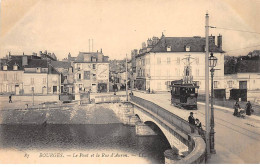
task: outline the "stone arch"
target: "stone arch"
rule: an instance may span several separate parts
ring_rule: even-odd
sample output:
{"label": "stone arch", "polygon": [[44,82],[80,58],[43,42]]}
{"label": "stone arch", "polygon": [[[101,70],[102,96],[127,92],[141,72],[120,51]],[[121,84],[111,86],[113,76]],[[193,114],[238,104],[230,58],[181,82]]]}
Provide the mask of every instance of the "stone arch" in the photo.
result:
{"label": "stone arch", "polygon": [[169,130],[170,129],[160,124],[156,119],[149,115],[148,116],[145,110],[144,112],[141,108],[135,107],[134,108],[134,114],[138,115],[141,119],[142,122],[146,122],[150,121],[154,123],[158,126],[165,136],[170,144],[171,147],[174,148],[178,149],[180,153],[188,151],[188,147],[177,138],[172,132],[173,131]]}

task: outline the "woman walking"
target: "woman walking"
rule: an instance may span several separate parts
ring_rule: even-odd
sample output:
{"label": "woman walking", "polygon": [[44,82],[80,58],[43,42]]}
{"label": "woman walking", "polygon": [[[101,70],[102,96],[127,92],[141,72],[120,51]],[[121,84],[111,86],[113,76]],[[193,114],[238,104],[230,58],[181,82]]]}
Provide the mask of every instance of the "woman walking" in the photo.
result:
{"label": "woman walking", "polygon": [[249,115],[250,117],[251,113],[252,106],[249,100],[246,105],[246,115]]}
{"label": "woman walking", "polygon": [[240,106],[237,100],[234,105],[234,113],[233,114],[234,116],[238,116],[238,109],[240,109]]}

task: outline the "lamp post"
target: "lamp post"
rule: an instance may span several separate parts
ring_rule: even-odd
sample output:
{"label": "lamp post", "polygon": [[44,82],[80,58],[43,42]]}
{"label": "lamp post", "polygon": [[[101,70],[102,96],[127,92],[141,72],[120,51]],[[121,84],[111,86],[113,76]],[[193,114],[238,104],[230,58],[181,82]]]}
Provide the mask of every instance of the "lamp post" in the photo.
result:
{"label": "lamp post", "polygon": [[209,58],[209,66],[211,69],[210,68],[211,76],[211,110],[210,127],[210,153],[211,153],[215,154],[216,152],[215,147],[215,143],[214,138],[215,140],[214,133],[215,135],[214,126],[214,108],[213,104],[214,96],[214,82],[213,80],[215,68],[214,70],[215,65],[216,67],[217,62],[217,58],[213,56],[213,55],[212,51]]}

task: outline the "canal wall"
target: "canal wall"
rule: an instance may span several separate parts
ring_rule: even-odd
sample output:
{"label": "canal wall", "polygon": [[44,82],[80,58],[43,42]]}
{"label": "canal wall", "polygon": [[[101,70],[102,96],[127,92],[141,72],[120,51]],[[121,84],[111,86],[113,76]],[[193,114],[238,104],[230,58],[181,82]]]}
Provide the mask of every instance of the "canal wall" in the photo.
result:
{"label": "canal wall", "polygon": [[0,110],[0,124],[101,124],[120,123],[122,122],[116,115],[113,109],[120,104],[115,103],[95,104],[79,105],[77,103],[73,104],[57,104],[50,107],[46,106],[37,108],[19,109]]}

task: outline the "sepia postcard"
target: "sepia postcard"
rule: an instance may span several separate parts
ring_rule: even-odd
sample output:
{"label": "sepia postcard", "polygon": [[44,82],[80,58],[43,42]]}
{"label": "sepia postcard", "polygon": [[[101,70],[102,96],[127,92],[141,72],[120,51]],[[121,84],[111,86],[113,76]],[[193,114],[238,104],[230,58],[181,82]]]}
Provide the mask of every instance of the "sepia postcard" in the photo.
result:
{"label": "sepia postcard", "polygon": [[260,164],[260,159],[260,0],[93,0],[0,0],[0,164]]}

